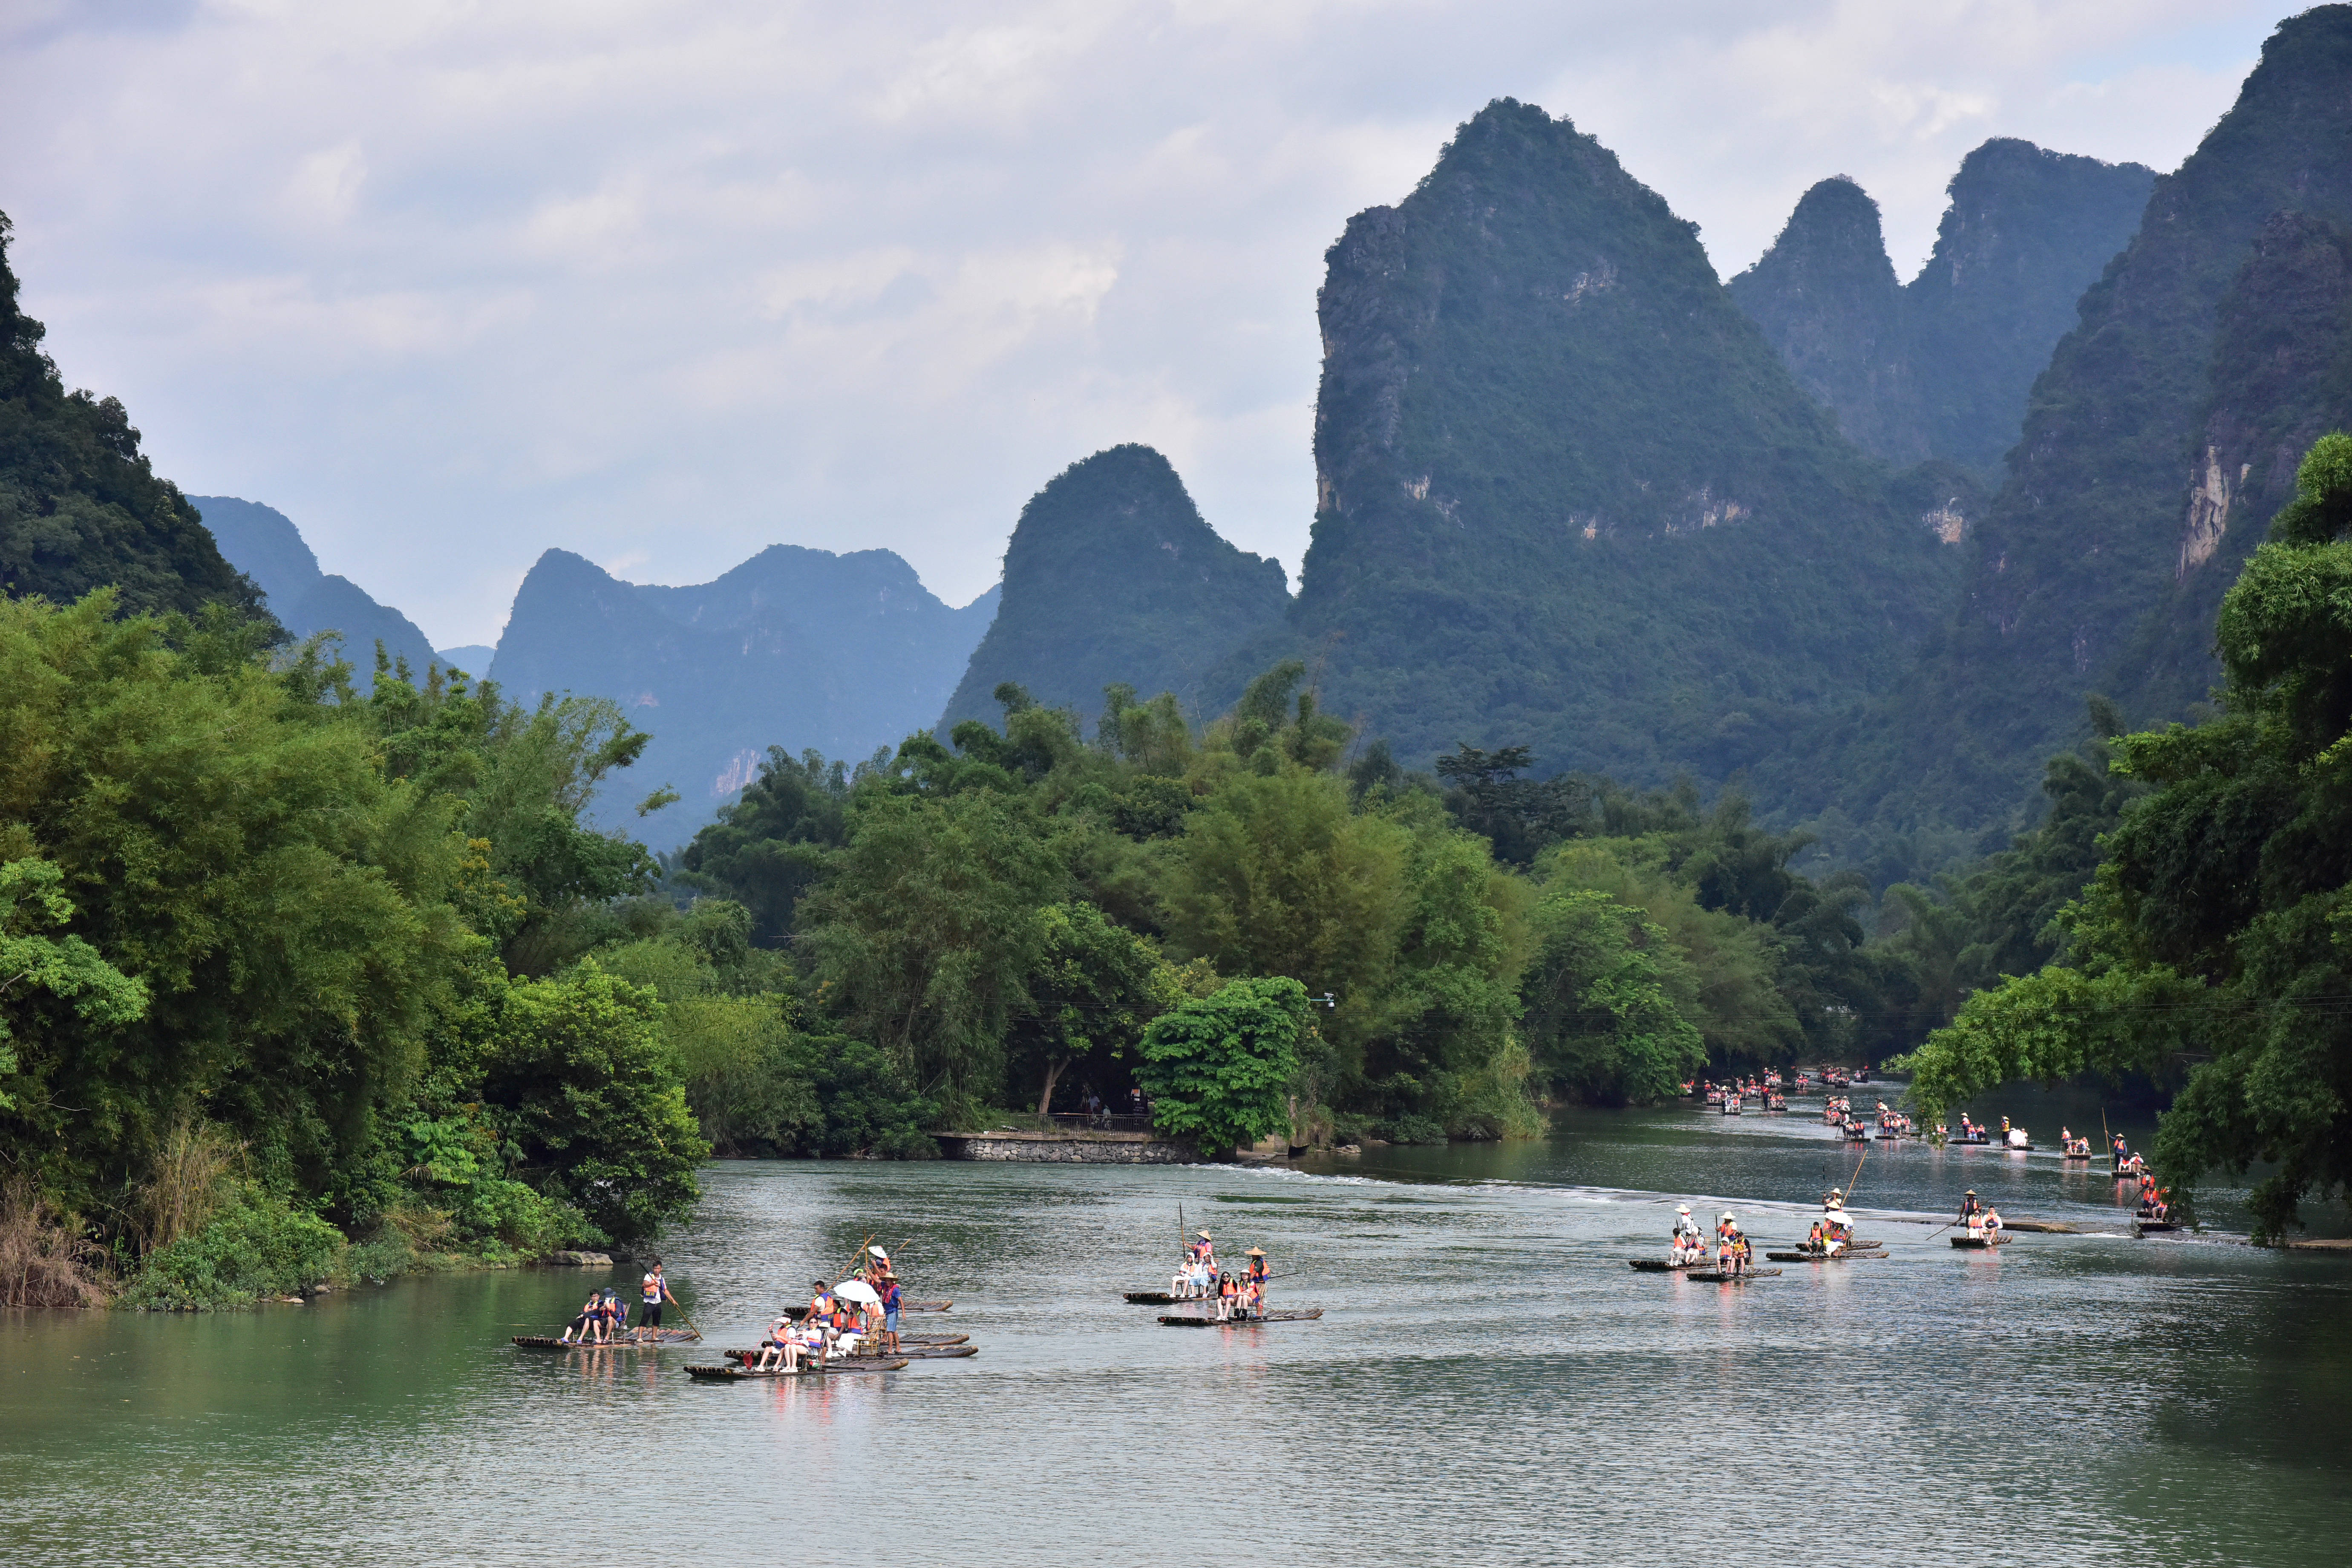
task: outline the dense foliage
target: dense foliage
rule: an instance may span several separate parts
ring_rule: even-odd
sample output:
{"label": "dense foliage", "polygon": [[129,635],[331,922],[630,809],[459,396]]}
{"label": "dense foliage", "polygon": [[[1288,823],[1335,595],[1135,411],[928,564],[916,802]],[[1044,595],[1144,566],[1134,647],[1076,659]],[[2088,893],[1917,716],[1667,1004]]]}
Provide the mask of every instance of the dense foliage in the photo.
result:
{"label": "dense foliage", "polygon": [[[1264,1135],[1205,1104],[1214,1062],[1171,1074],[1176,1043],[1244,1037],[1215,1020],[1264,1001],[1242,983],[1295,982],[1316,1005],[1311,1026],[1294,1032],[1277,1098],[1291,1142],[1505,1136],[1534,1130],[1538,1104],[1562,1096],[1618,1102],[1657,1099],[1696,1072],[1790,1062],[1805,1051],[1873,1056],[1911,1042],[1933,1008],[1910,949],[1865,942],[1870,888],[1859,874],[1816,881],[1792,868],[1808,840],[1760,828],[1736,795],[1705,806],[1694,788],[1643,793],[1581,777],[1535,778],[1528,748],[1457,749],[1418,773],[1323,711],[1296,660],[1254,679],[1230,714],[1196,728],[1168,693],[1148,701],[1114,684],[1092,729],[1011,683],[998,687],[1001,726],[968,721],[855,770],[774,752],[744,798],[674,861],[670,886],[745,910],[745,936],[776,965],[763,984],[798,987],[776,1013],[729,1025],[725,1093],[690,1090],[708,1137],[723,1146],[785,1147],[794,1097],[754,1087],[797,1020],[879,1054],[904,1095],[957,1123],[1157,1093],[1167,1124]],[[1267,1096],[1264,1066],[1232,1070]],[[688,993],[656,978],[675,1011]]]}
{"label": "dense foliage", "polygon": [[199,621],[127,615],[102,591],[68,608],[28,598],[0,608],[0,1149],[7,1179],[86,1223],[126,1263],[146,1258],[141,1292],[208,1300],[308,1269],[270,1265],[248,1278],[222,1261],[248,1248],[224,1235],[273,1236],[271,1256],[316,1261],[317,1224],[407,1251],[530,1252],[568,1240],[630,1240],[686,1210],[703,1152],[656,995],[580,959],[611,936],[616,897],[651,885],[655,868],[642,847],[589,831],[579,819],[589,793],[643,744],[609,702],[552,700],[525,711],[485,686],[383,668],[365,700],[325,646],[271,658],[263,626],[216,609]]}
{"label": "dense foliage", "polygon": [[2064,914],[2065,960],[1969,997],[1954,1023],[1911,1057],[1916,1099],[1930,1112],[1977,1089],[2011,1079],[2138,1070],[2180,1084],[2160,1123],[2154,1161],[2183,1205],[2208,1173],[2266,1167],[2252,1199],[2259,1229],[2272,1236],[2294,1221],[2304,1198],[2342,1192],[2352,1171],[2352,795],[2344,773],[2352,742],[2352,437],[2331,435],[2315,445],[2300,468],[2298,491],[2222,604],[2217,636],[2226,682],[2215,719],[2116,739],[2114,767],[2147,791],[2125,806],[2086,896]]}

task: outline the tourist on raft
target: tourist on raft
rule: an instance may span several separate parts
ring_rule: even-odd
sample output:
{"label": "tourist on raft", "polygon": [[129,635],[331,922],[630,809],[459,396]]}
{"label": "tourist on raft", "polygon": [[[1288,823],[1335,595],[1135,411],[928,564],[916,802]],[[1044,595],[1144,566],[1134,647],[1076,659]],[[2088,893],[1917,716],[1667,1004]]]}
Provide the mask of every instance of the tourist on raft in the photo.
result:
{"label": "tourist on raft", "polygon": [[603,1296],[593,1289],[579,1313],[564,1329],[559,1336],[559,1343],[604,1342],[606,1324],[603,1310]]}
{"label": "tourist on raft", "polygon": [[658,1331],[661,1328],[664,1303],[677,1304],[663,1276],[663,1263],[656,1258],[641,1283],[641,1301],[638,1331],[640,1339],[649,1331]]}
{"label": "tourist on raft", "polygon": [[1705,1250],[1701,1230],[1692,1215],[1689,1205],[1679,1205],[1673,1231],[1670,1260],[1676,1265],[1694,1263],[1703,1258]]}

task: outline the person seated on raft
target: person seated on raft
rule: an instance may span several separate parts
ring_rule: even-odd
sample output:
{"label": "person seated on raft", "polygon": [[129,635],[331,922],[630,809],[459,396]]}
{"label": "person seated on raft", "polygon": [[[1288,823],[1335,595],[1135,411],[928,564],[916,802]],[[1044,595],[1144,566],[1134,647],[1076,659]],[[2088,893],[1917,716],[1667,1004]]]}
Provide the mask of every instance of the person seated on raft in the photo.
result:
{"label": "person seated on raft", "polygon": [[589,1336],[596,1331],[602,1321],[602,1298],[599,1292],[593,1290],[579,1314],[560,1332],[558,1343],[589,1342]]}
{"label": "person seated on raft", "polygon": [[834,1304],[830,1285],[823,1278],[814,1281],[813,1294],[804,1313],[804,1321],[818,1321],[831,1315]]}
{"label": "person seated on raft", "polygon": [[793,1340],[794,1326],[789,1313],[781,1313],[772,1323],[765,1337],[758,1343],[755,1355],[745,1363],[746,1369],[754,1371],[793,1370],[795,1362]]}
{"label": "person seated on raft", "polygon": [[1245,1320],[1262,1318],[1264,1310],[1264,1285],[1261,1279],[1246,1275],[1243,1279],[1237,1303],[1238,1314]]}
{"label": "person seated on raft", "polygon": [[1735,1274],[1746,1274],[1752,1267],[1752,1246],[1748,1238],[1743,1235],[1737,1236],[1734,1244],[1732,1264]]}
{"label": "person seated on raft", "polygon": [[2002,1223],[1997,1210],[1988,1207],[1983,1215],[1980,1233],[1989,1246],[2000,1244]]}
{"label": "person seated on raft", "polygon": [[1811,1226],[1804,1245],[1804,1250],[1815,1253],[1825,1251],[1826,1242],[1825,1233],[1822,1221],[1816,1220]]}

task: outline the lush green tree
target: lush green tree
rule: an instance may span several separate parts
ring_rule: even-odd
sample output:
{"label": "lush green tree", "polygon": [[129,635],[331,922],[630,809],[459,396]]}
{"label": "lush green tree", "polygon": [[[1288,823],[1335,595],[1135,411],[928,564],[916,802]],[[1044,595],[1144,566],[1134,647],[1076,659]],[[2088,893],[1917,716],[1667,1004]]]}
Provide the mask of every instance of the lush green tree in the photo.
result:
{"label": "lush green tree", "polygon": [[1152,1021],[1141,1039],[1139,1081],[1151,1100],[1155,1128],[1172,1136],[1194,1139],[1205,1152],[1245,1146],[1288,1126],[1299,1039],[1307,1026],[1309,1002],[1305,986],[1287,977],[1262,977],[1231,981],[1208,998],[1188,998]]}
{"label": "lush green tree", "polygon": [[1658,978],[1679,1012],[1700,1032],[1710,1062],[1724,1068],[1759,1066],[1789,1060],[1803,1041],[1795,1011],[1779,987],[1781,950],[1772,927],[1725,910],[1704,908],[1690,887],[1677,881],[1655,862],[1637,866],[1627,858],[1622,842],[1586,840],[1564,844],[1548,854],[1538,867],[1546,891],[1579,888],[1601,893],[1617,905],[1638,910],[1659,929],[1678,962],[1662,964]]}
{"label": "lush green tree", "polygon": [[1462,827],[1488,838],[1498,859],[1526,868],[1548,844],[1590,830],[1590,784],[1567,775],[1546,779],[1521,778],[1517,775],[1533,767],[1532,752],[1526,746],[1509,746],[1489,752],[1461,743],[1454,754],[1437,757],[1434,772],[1450,785],[1445,795],[1448,808]]}
{"label": "lush green tree", "polygon": [[849,843],[835,855],[828,881],[803,902],[802,924],[814,950],[824,1005],[847,1026],[846,1032],[880,1047],[923,1089],[970,1101],[991,1102],[1003,1084],[1005,1035],[1013,1017],[1028,1005],[1026,983],[1044,944],[1040,910],[1066,892],[1067,873],[1021,803],[992,790],[971,790],[934,798],[876,788],[853,799]]}
{"label": "lush green tree", "polygon": [[49,861],[28,859],[0,863],[0,1111],[15,1108],[5,1086],[17,1068],[8,1016],[37,994],[67,1004],[82,1020],[105,1027],[134,1022],[147,1008],[145,985],[115,968],[84,940],[70,933],[61,938],[38,933],[45,928],[62,927],[73,918],[73,902],[58,890],[63,876]]}
{"label": "lush green tree", "polygon": [[797,762],[780,747],[772,747],[757,775],[737,801],[720,809],[717,822],[700,831],[677,858],[689,886],[722,894],[751,911],[753,940],[768,947],[782,942],[792,931],[796,903],[823,876],[825,852],[845,842],[849,783],[845,764],[807,750]]}
{"label": "lush green tree", "polygon": [[1526,1026],[1538,1069],[1572,1094],[1607,1103],[1649,1102],[1670,1096],[1707,1061],[1704,1038],[1674,999],[1675,990],[1693,990],[1685,963],[1662,929],[1637,908],[1617,902],[1606,893],[1562,881],[1549,889],[1533,913],[1538,942],[1525,987]]}
{"label": "lush green tree", "polygon": [[422,1034],[467,936],[448,899],[462,853],[454,805],[386,775],[364,718],[315,700],[264,668],[255,633],[222,617],[199,625],[118,616],[103,592],[66,609],[22,600],[0,609],[0,859],[42,859],[58,869],[54,892],[72,902],[77,936],[147,991],[148,1007],[135,1018],[53,1007],[19,1041],[15,1110],[0,1114],[0,1137],[41,1154],[44,1176],[75,1209],[133,1176],[169,1125],[193,1111],[231,1126],[273,1178],[315,1186],[369,1142],[376,1110],[401,1101],[423,1064]]}
{"label": "lush green tree", "polygon": [[2216,633],[2226,680],[2215,720],[2116,740],[2115,767],[2151,792],[2126,805],[2080,908],[2065,915],[2066,961],[1976,994],[1905,1064],[1916,1073],[1913,1093],[1931,1114],[1958,1098],[2006,1079],[2136,1070],[2183,1082],[2159,1125],[2154,1163],[2182,1202],[2210,1171],[2272,1167],[2253,1190],[2256,1227],[2267,1237],[2295,1223],[2304,1198],[2345,1191],[2352,1168],[2352,1018],[2339,1005],[2352,988],[2352,437],[2330,435],[2313,447],[2298,472],[2298,491],[2224,599]]}
{"label": "lush green tree", "polygon": [[570,1200],[615,1240],[636,1239],[687,1214],[698,1194],[694,1171],[709,1155],[659,1028],[661,1004],[653,993],[604,972],[591,960],[560,979],[515,982],[500,1002],[493,1048],[483,1076],[483,1096],[526,1171],[541,1177],[548,1190]]}
{"label": "lush green tree", "polygon": [[1013,1063],[1041,1083],[1036,1113],[1048,1114],[1056,1084],[1067,1070],[1119,1062],[1170,999],[1157,951],[1150,942],[1112,923],[1091,903],[1065,900],[1040,911],[1038,955],[1024,984],[1029,1003],[1012,1026]]}

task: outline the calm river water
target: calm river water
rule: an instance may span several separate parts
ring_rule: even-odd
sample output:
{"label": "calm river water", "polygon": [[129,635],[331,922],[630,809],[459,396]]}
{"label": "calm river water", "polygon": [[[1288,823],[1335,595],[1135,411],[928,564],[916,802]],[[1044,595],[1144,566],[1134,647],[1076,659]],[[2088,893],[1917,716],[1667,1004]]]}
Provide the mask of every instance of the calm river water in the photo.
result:
{"label": "calm river water", "polygon": [[[0,1542],[24,1563],[1621,1563],[1726,1551],[1813,1563],[2344,1563],[2352,1531],[2352,1258],[2256,1251],[2221,1237],[2026,1237],[1997,1257],[1956,1252],[1929,1228],[1971,1184],[2011,1215],[2122,1226],[2111,1183],[2062,1173],[2053,1156],[1872,1146],[1856,1202],[1893,1256],[1727,1288],[1631,1271],[1626,1258],[1660,1254],[1675,1201],[1735,1209],[1761,1241],[1794,1240],[1809,1205],[1854,1167],[1816,1117],[1725,1119],[1684,1110],[1564,1116],[1549,1142],[1380,1152],[1306,1171],[791,1163],[715,1165],[698,1223],[665,1250],[709,1346],[634,1356],[517,1352],[508,1335],[552,1330],[585,1291],[579,1270],[500,1272],[415,1281],[247,1314],[0,1319]],[[738,1343],[874,1232],[922,1295],[940,1297],[982,1353],[887,1375],[702,1387],[677,1369]],[[1262,1244],[1285,1279],[1276,1304],[1326,1306],[1321,1322],[1208,1331],[1166,1331],[1117,1292],[1164,1284],[1180,1206],[1230,1254]]]}

